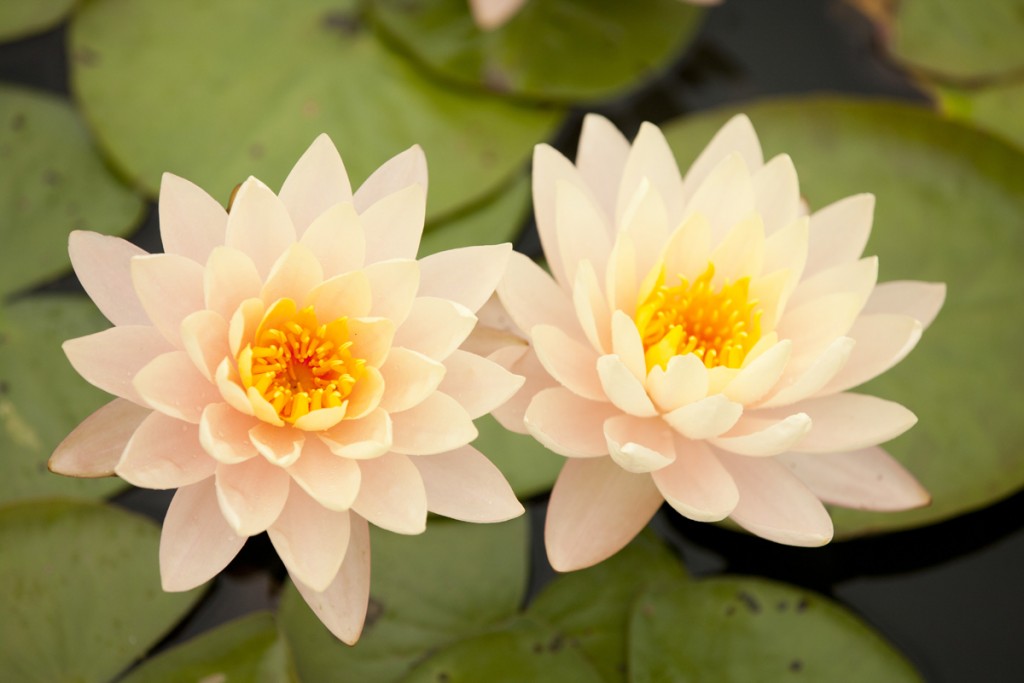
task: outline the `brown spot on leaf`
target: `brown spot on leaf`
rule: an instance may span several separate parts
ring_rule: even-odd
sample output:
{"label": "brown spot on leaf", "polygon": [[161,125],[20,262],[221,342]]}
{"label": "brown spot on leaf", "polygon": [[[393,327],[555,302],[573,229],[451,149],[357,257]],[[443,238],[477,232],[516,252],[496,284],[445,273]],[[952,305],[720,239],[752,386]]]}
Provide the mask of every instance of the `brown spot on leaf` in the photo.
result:
{"label": "brown spot on leaf", "polygon": [[802,597],[796,605],[795,612],[800,613],[806,611],[810,604],[809,600],[805,597]]}
{"label": "brown spot on leaf", "polygon": [[26,115],[22,112],[16,112],[11,119],[11,129],[16,131],[24,128],[26,121]]}
{"label": "brown spot on leaf", "polygon": [[802,671],[803,667],[803,663],[800,659],[795,659],[790,662],[789,666],[789,670],[793,672],[798,672]]}
{"label": "brown spot on leaf", "polygon": [[100,62],[100,54],[95,50],[86,46],[82,46],[75,50],[72,56],[73,60],[80,65],[88,67],[95,66]]}
{"label": "brown spot on leaf", "polygon": [[323,26],[327,29],[331,31],[337,32],[345,36],[351,36],[359,34],[363,28],[363,21],[357,12],[330,11],[324,14],[321,21]]}
{"label": "brown spot on leaf", "polygon": [[248,152],[250,157],[255,160],[258,160],[264,157],[265,149],[262,144],[258,143],[254,143],[248,147]]}
{"label": "brown spot on leaf", "polygon": [[761,605],[753,595],[744,591],[740,591],[737,595],[737,597],[747,608],[752,613],[759,613],[761,610]]}

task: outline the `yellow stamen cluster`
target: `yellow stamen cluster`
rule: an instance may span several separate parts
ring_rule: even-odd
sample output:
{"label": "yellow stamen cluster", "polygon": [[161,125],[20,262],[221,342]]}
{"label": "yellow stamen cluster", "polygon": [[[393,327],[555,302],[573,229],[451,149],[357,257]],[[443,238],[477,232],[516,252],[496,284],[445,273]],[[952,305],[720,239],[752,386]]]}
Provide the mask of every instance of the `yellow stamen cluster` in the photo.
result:
{"label": "yellow stamen cluster", "polygon": [[710,262],[707,269],[691,283],[680,274],[678,285],[667,286],[664,266],[660,271],[655,282],[649,284],[641,294],[635,318],[644,346],[647,370],[660,365],[664,370],[672,356],[693,353],[709,368],[719,367],[738,368],[749,351],[759,339],[761,311],[757,301],[749,298],[750,278],[744,277],[733,283],[726,282],[717,292],[713,287],[714,265]]}
{"label": "yellow stamen cluster", "polygon": [[352,389],[365,373],[366,360],[352,356],[347,317],[343,317],[325,324],[320,324],[312,306],[298,310],[293,300],[281,298],[268,310],[256,331],[252,341],[239,352],[237,360],[240,377],[247,392],[251,386],[269,402],[285,422],[292,423],[312,411],[343,406]]}

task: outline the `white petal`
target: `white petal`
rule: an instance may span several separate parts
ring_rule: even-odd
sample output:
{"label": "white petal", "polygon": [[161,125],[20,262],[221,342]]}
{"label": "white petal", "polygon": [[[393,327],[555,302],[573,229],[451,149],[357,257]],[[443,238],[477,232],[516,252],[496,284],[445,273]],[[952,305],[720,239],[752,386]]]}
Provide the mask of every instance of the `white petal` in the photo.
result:
{"label": "white petal", "polygon": [[350,543],[350,516],[349,512],[328,510],[311,498],[299,486],[292,484],[286,503],[280,515],[267,531],[270,539],[293,579],[315,591],[322,591],[328,588],[338,575]]}
{"label": "white petal", "polygon": [[400,534],[420,534],[426,529],[427,501],[423,481],[418,470],[408,456],[390,452],[376,459],[360,461],[362,480],[359,493],[353,505],[353,510],[377,526]]}
{"label": "white petal", "polygon": [[743,413],[743,407],[721,394],[715,394],[683,406],[665,414],[662,418],[678,432],[689,439],[700,440],[715,437],[731,429]]}
{"label": "white petal", "polygon": [[427,167],[426,158],[420,145],[415,145],[390,159],[372,173],[356,192],[352,201],[361,214],[380,200],[414,184],[421,186],[425,191],[428,185]]}
{"label": "white petal", "polygon": [[144,250],[123,239],[86,231],[72,231],[69,237],[68,252],[76,274],[86,292],[106,318],[116,325],[149,325],[150,321],[132,286],[130,265],[133,257],[148,254]]}
{"label": "white petal", "polygon": [[133,257],[131,264],[131,276],[133,285],[141,303],[153,325],[170,341],[176,345],[180,344],[179,329],[182,321],[190,314],[205,307],[204,286],[204,267],[185,257],[168,254],[157,254]]}
{"label": "white petal", "polygon": [[735,223],[711,253],[710,260],[715,266],[713,284],[717,287],[721,287],[727,282],[734,282],[744,277],[756,276],[761,273],[764,259],[765,243],[764,226],[758,214],[750,214]]}
{"label": "white petal", "polygon": [[219,463],[216,469],[216,490],[220,508],[229,525],[240,535],[251,536],[262,532],[275,522],[284,507],[288,494],[290,478],[285,471],[261,458],[252,458],[240,463],[231,464]]}
{"label": "white petal", "polygon": [[640,383],[646,382],[647,370],[642,339],[633,319],[621,311],[617,310],[612,314],[612,350]]}
{"label": "white petal", "polygon": [[317,503],[330,510],[348,510],[352,505],[360,488],[361,476],[358,464],[353,460],[336,455],[319,439],[311,438],[304,442],[301,457],[287,469],[293,480],[307,492]]}
{"label": "white petal", "polygon": [[820,271],[802,281],[792,294],[788,305],[795,308],[824,296],[843,293],[852,293],[857,295],[863,303],[867,301],[877,281],[878,267],[878,257],[869,257],[845,263]]}
{"label": "white petal", "polygon": [[727,435],[709,440],[713,445],[722,450],[746,456],[766,457],[777,455],[798,446],[812,428],[812,419],[805,413],[796,413],[774,419],[766,418],[760,410],[755,413],[745,415]]}
{"label": "white petal", "polygon": [[530,331],[534,350],[543,367],[560,383],[578,395],[593,400],[603,400],[605,395],[598,377],[596,366],[598,357],[589,345],[576,341],[559,328],[551,325],[537,325]]}
{"label": "white petal", "polygon": [[695,214],[701,214],[707,219],[711,228],[713,244],[721,240],[736,223],[750,215],[754,208],[754,193],[750,175],[750,171],[743,158],[737,151],[722,160],[699,186],[685,208],[684,219]]}
{"label": "white petal", "polygon": [[229,464],[241,462],[257,455],[257,451],[249,436],[249,431],[259,423],[255,418],[239,412],[226,403],[212,403],[203,410],[199,425],[199,442],[211,457],[221,462]]}
{"label": "white petal", "polygon": [[632,144],[624,167],[619,188],[618,203],[619,212],[617,218],[622,221],[625,207],[641,183],[646,179],[665,203],[666,214],[670,223],[675,224],[681,219],[683,203],[682,188],[682,178],[674,156],[660,128],[648,122],[643,122]]}
{"label": "white petal", "polygon": [[488,358],[517,375],[524,377],[524,384],[507,402],[492,411],[492,415],[504,428],[517,433],[526,434],[527,430],[524,419],[527,408],[534,397],[541,391],[548,388],[560,387],[541,365],[534,352],[528,347],[510,346],[492,353]]}
{"label": "white petal", "polygon": [[901,361],[916,345],[920,339],[923,331],[922,323],[910,316],[890,314],[861,315],[855,322],[848,333],[854,345],[845,364],[817,393],[824,395],[837,393],[859,385],[883,373]]}
{"label": "white petal", "polygon": [[859,259],[866,245],[872,225],[875,200],[872,194],[859,194],[839,200],[817,211],[811,216],[806,275],[811,275],[827,268]]}
{"label": "white petal", "polygon": [[290,428],[276,426],[262,422],[249,430],[249,436],[258,452],[271,463],[279,467],[286,468],[293,464],[300,456],[305,437],[302,431]]}
{"label": "white petal", "polygon": [[788,405],[804,399],[819,392],[848,362],[851,354],[855,349],[855,341],[847,337],[840,337],[828,347],[807,367],[794,367],[787,370],[772,396],[762,402],[761,407],[770,407]]}
{"label": "white petal", "polygon": [[161,239],[165,253],[181,255],[204,265],[212,250],[225,242],[227,214],[223,206],[200,188],[189,181],[169,173],[164,173],[161,180],[158,207]]}
{"label": "white petal", "polygon": [[609,296],[609,307],[613,310],[618,309],[629,315],[634,315],[637,304],[637,290],[640,278],[645,275],[646,271],[640,272],[637,263],[637,251],[632,237],[624,232],[619,232],[609,258],[605,280],[606,290]]}
{"label": "white petal", "polygon": [[692,281],[705,271],[711,256],[711,228],[706,217],[700,214],[692,214],[672,232],[664,248],[665,273],[667,277],[682,276]]}
{"label": "white petal", "polygon": [[226,238],[226,245],[240,250],[251,258],[261,276],[265,277],[278,258],[296,239],[295,229],[285,206],[273,192],[257,179],[250,177],[239,187],[228,216]]}
{"label": "white petal", "polygon": [[381,407],[388,412],[399,412],[410,408],[420,403],[436,390],[446,374],[445,365],[417,352],[399,347],[392,349],[380,370],[386,386],[385,392],[381,400]]}
{"label": "white petal", "polygon": [[228,322],[219,314],[210,310],[201,310],[191,314],[182,321],[180,332],[183,348],[199,372],[209,381],[213,381],[217,368],[230,353],[228,342]]}
{"label": "white petal", "polygon": [[584,118],[576,158],[576,165],[583,180],[593,191],[605,215],[611,217],[615,215],[617,193],[630,149],[630,145],[626,138],[608,119],[590,112]]}
{"label": "white petal", "polygon": [[115,469],[116,474],[126,481],[136,486],[152,489],[165,489],[178,488],[202,481],[214,473],[216,462],[200,446],[197,426],[153,412],[141,423],[125,446],[124,452]]}
{"label": "white petal", "polygon": [[610,457],[626,471],[636,473],[648,473],[661,469],[674,461],[676,456],[671,429],[659,418],[637,418],[630,415],[618,415],[604,422],[604,432]]}
{"label": "white petal", "polygon": [[931,499],[926,489],[901,465],[881,448],[872,447],[852,452],[813,454],[783,454],[778,457],[817,497],[828,503],[850,508],[892,512],[928,505]]}
{"label": "white petal", "polygon": [[922,323],[923,328],[927,328],[937,315],[945,300],[946,288],[945,283],[930,283],[915,281],[893,281],[877,284],[862,312],[864,314],[883,314],[881,313],[909,315]]}
{"label": "white petal", "polygon": [[332,452],[339,456],[354,459],[369,459],[377,457],[390,450],[393,438],[393,427],[391,419],[385,410],[378,408],[360,419],[344,420],[330,429],[319,434],[319,438],[325,443]]}
{"label": "white petal", "polygon": [[611,352],[609,307],[600,286],[596,272],[588,261],[584,261],[577,265],[576,280],[573,289],[573,303],[578,320],[586,338],[594,349],[600,353]]}
{"label": "white petal", "polygon": [[62,475],[87,478],[112,476],[126,444],[138,426],[153,411],[124,399],[117,398],[95,411],[62,440],[48,460],[49,471]]}
{"label": "white petal", "polygon": [[294,166],[282,185],[279,195],[290,215],[297,234],[301,236],[313,220],[338,203],[351,201],[352,196],[350,182],[342,160],[328,134],[320,134]]}
{"label": "white petal", "polygon": [[608,403],[592,401],[582,398],[562,387],[553,387],[541,391],[534,396],[525,413],[524,420],[526,428],[543,445],[553,451],[567,457],[580,457],[585,458],[606,455],[609,451],[603,433],[603,425],[606,420],[621,414],[618,409]]}
{"label": "white petal", "polygon": [[328,278],[360,268],[365,264],[365,236],[363,226],[355,209],[349,202],[334,205],[316,218],[303,233],[299,242],[315,254]]}
{"label": "white petal", "polygon": [[460,304],[444,299],[429,297],[417,297],[414,302],[407,318],[395,333],[394,344],[415,350],[435,360],[443,360],[453,352],[469,335],[476,323],[476,316],[468,309]]}
{"label": "white petal", "polygon": [[801,208],[801,198],[797,174],[791,158],[786,154],[781,154],[774,157],[752,175],[756,208],[764,223],[765,235],[771,235],[789,225],[798,218]]}
{"label": "white petal", "polygon": [[391,259],[416,259],[424,224],[426,205],[426,186],[414,184],[383,197],[367,208],[360,211],[360,220],[364,228],[366,256],[364,261],[368,264]]}
{"label": "white petal", "polygon": [[504,275],[511,252],[511,245],[507,244],[473,246],[439,252],[428,256],[419,261],[420,271],[420,283],[419,295],[448,299],[461,304],[473,312],[478,311],[492,294]]}
{"label": "white petal", "polygon": [[260,296],[265,302],[273,302],[282,298],[289,298],[297,302],[303,301],[312,289],[323,282],[324,276],[321,265],[312,251],[300,244],[292,244],[275,262],[261,291]]}
{"label": "white petal", "polygon": [[757,135],[748,117],[743,114],[738,114],[729,120],[716,134],[694,162],[690,166],[683,180],[681,194],[684,199],[690,199],[698,188],[719,164],[731,154],[738,153],[748,168],[757,171],[763,164],[763,155]]}
{"label": "white petal", "polygon": [[412,459],[422,478],[426,493],[427,507],[431,512],[464,521],[480,523],[501,522],[521,515],[524,510],[502,473],[482,454],[471,446],[467,445],[451,452]]}
{"label": "white petal", "polygon": [[916,416],[900,404],[872,396],[847,392],[834,395],[811,399],[783,408],[759,410],[758,415],[771,415],[786,411],[802,411],[808,414],[813,422],[813,427],[810,432],[794,449],[802,452],[823,453],[856,450],[891,440],[911,428],[917,421]]}
{"label": "white petal", "polygon": [[198,424],[203,410],[209,403],[219,403],[221,399],[220,393],[214,385],[198,371],[188,355],[182,351],[174,351],[160,355],[138,371],[133,380],[133,386],[140,397],[149,405],[164,414],[191,423]]}
{"label": "white petal", "polygon": [[352,271],[335,276],[312,288],[306,296],[304,304],[314,307],[318,320],[322,323],[330,322],[342,317],[356,318],[369,316],[372,308],[372,294],[370,281],[364,271]]}
{"label": "white petal", "polygon": [[135,375],[156,357],[173,349],[168,341],[154,328],[146,326],[118,326],[89,335],[68,340],[63,343],[63,349],[72,366],[86,381],[107,392],[141,405],[146,405],[132,384]]}
{"label": "white petal", "polygon": [[665,468],[652,473],[653,480],[667,502],[678,512],[688,518],[703,522],[721,521],[735,509],[739,499],[739,493],[732,478],[709,447],[703,442],[677,438],[675,448],[676,460]]}
{"label": "white petal", "polygon": [[656,365],[646,377],[646,390],[660,412],[667,413],[706,397],[708,390],[708,372],[702,361],[694,353],[670,357],[666,370]]}
{"label": "white petal", "polygon": [[413,408],[391,416],[393,424],[393,437],[392,450],[398,453],[413,455],[430,455],[447,451],[467,444],[477,438],[478,432],[468,414],[455,399],[441,392],[435,392]]}
{"label": "white petal", "polygon": [[637,274],[644,274],[655,265],[668,239],[670,226],[665,200],[647,179],[643,179],[632,198],[622,211],[621,225],[623,232],[630,237],[635,255],[635,266]]}
{"label": "white petal", "polygon": [[774,387],[782,375],[790,358],[791,344],[787,339],[776,344],[743,367],[733,380],[727,384],[723,392],[728,398],[740,404],[749,405],[759,400]]}
{"label": "white petal", "polygon": [[500,365],[477,355],[456,349],[444,362],[446,371],[440,385],[439,390],[455,399],[473,420],[477,419],[506,402],[524,384],[524,378],[509,372]]}
{"label": "white petal", "polygon": [[604,271],[611,245],[609,234],[612,230],[607,226],[605,217],[594,202],[590,193],[582,191],[576,184],[559,179],[556,183],[555,216],[559,252],[567,284],[575,281],[578,264],[582,261],[589,261],[597,271]]}
{"label": "white petal", "polygon": [[618,356],[612,354],[603,356],[598,359],[597,367],[602,387],[609,400],[622,411],[638,417],[652,417],[658,413],[646,392],[643,385],[627,367]]}
{"label": "white petal", "polygon": [[251,259],[240,250],[219,246],[211,252],[206,263],[203,282],[205,307],[217,313],[226,319],[230,319],[242,302],[259,296],[263,280]]}
{"label": "white petal", "polygon": [[574,308],[570,298],[541,267],[524,255],[514,251],[510,257],[505,278],[498,287],[498,292],[501,302],[511,318],[521,330],[529,330],[539,324],[550,324],[561,327],[572,336],[578,336],[582,341],[583,335],[570,327],[568,322],[574,319]]}

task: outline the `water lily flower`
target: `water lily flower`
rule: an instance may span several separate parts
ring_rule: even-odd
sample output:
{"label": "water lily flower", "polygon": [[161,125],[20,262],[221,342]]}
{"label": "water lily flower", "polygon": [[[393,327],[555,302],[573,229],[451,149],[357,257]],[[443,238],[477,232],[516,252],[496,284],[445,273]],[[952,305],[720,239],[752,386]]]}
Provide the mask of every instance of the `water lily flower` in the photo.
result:
{"label": "water lily flower", "polygon": [[[475,22],[480,29],[488,31],[496,29],[508,22],[514,15],[518,13],[527,0],[469,0],[470,9]],[[708,6],[720,4],[723,0],[681,0],[690,4]]]}
{"label": "water lily flower", "polygon": [[546,521],[546,546],[553,567],[565,571],[590,566],[617,552],[644,527],[663,501],[688,518],[700,521],[730,519],[761,537],[789,545],[814,546],[829,542],[834,529],[822,501],[848,507],[895,511],[928,503],[928,492],[879,446],[914,425],[916,416],[898,403],[848,391],[892,367],[914,347],[944,301],[944,285],[905,281],[877,284],[877,258],[861,256],[872,224],[874,198],[866,194],[848,197],[807,216],[791,159],[782,154],[766,162],[751,122],[741,114],[726,124],[683,176],[660,129],[645,123],[631,145],[609,121],[591,114],[585,121],[575,165],[547,145],[537,146],[533,166],[533,195],[539,233],[551,275],[525,256],[515,254],[497,294],[524,341],[504,346],[489,356],[527,379],[519,394],[495,414],[507,428],[529,433],[567,460],[552,491]]}
{"label": "water lily flower", "polygon": [[163,525],[159,557],[164,590],[181,591],[203,584],[227,565],[250,536],[266,531],[304,599],[337,637],[351,644],[359,638],[367,608],[370,564],[368,522],[400,534],[422,533],[428,511],[471,522],[499,522],[524,511],[497,467],[469,444],[478,435],[472,421],[507,400],[523,381],[495,363],[459,348],[476,324],[475,312],[493,293],[511,252],[509,244],[455,249],[416,260],[425,214],[426,164],[420,147],[412,148],[388,161],[353,194],[345,167],[329,137],[318,137],[289,174],[278,196],[254,177],[240,185],[229,212],[197,186],[172,174],[164,175],[158,200],[163,253],[149,254],[121,239],[84,231],[71,234],[69,254],[84,288],[115,327],[64,343],[70,363],[90,383],[118,397],[88,418],[61,443],[49,462],[53,471],[74,476],[117,475],[139,487],[176,490]]}

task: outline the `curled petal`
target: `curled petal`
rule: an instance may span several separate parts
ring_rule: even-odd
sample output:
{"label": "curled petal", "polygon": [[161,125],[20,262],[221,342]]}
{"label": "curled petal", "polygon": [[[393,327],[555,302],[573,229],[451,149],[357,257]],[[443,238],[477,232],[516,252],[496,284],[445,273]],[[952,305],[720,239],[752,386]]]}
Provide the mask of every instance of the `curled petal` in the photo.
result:
{"label": "curled petal", "polygon": [[306,229],[315,219],[333,206],[342,202],[350,202],[352,198],[350,182],[342,160],[329,136],[325,133],[318,136],[292,169],[282,185],[279,196],[287,210],[298,235],[302,236]]}
{"label": "curled petal", "polygon": [[415,455],[430,455],[454,449],[473,441],[477,437],[478,432],[468,414],[456,400],[442,392],[434,392],[415,407],[391,416],[394,430],[392,448],[396,453]]}
{"label": "curled petal", "polygon": [[743,417],[727,435],[709,440],[713,445],[722,450],[747,456],[765,457],[777,455],[796,447],[812,429],[812,419],[805,413],[791,414],[778,420],[766,419],[759,410],[756,417]]}
{"label": "curled petal", "polygon": [[359,493],[352,507],[355,512],[379,527],[401,534],[420,534],[426,529],[427,499],[424,484],[418,470],[409,457],[395,453],[389,453],[378,458],[359,462],[362,478]]}
{"label": "curled petal", "polygon": [[262,532],[275,522],[284,507],[289,488],[289,476],[285,471],[261,458],[252,458],[240,463],[232,464],[218,463],[216,470],[216,490],[221,511],[228,523],[238,535],[251,536]]}
{"label": "curled petal", "polygon": [[201,264],[205,263],[212,250],[218,246],[224,244],[227,218],[225,208],[200,188],[189,181],[169,173],[164,173],[161,180],[158,205],[161,240],[166,253],[184,256]]}
{"label": "curled petal", "polygon": [[118,476],[136,486],[152,489],[163,489],[178,488],[199,482],[213,475],[217,462],[205,452],[200,443],[197,426],[169,417],[158,412],[152,412],[138,427],[127,444],[115,470]]}
{"label": "curled petal", "polygon": [[664,415],[664,420],[683,436],[695,440],[699,440],[716,437],[732,428],[743,413],[743,407],[721,394],[714,394],[703,399],[687,404]]}
{"label": "curled petal", "polygon": [[732,478],[705,442],[677,439],[675,448],[676,458],[671,464],[652,473],[653,481],[665,499],[677,512],[693,520],[705,522],[722,520],[734,511],[739,499],[739,493]]}
{"label": "curled petal", "polygon": [[648,473],[661,469],[674,461],[676,456],[671,429],[659,418],[638,418],[628,415],[619,415],[606,420],[604,424],[604,433],[611,458],[626,471],[636,473]]}
{"label": "curled petal", "polygon": [[350,525],[351,515],[346,511],[327,510],[297,485],[293,484],[288,492],[284,508],[268,530],[270,539],[293,579],[316,592],[326,590],[338,575],[349,546],[351,529]]}
{"label": "curled petal", "polygon": [[55,449],[48,462],[49,471],[62,475],[87,478],[112,476],[127,443],[138,426],[153,411],[124,399],[118,398],[98,409],[74,429]]}
{"label": "curled petal", "polygon": [[618,356],[611,354],[599,358],[597,364],[598,373],[604,392],[612,403],[621,410],[629,414],[639,417],[654,417],[657,412],[643,385],[627,367]]}
{"label": "curled petal", "polygon": [[68,252],[76,274],[86,292],[106,318],[116,325],[150,325],[150,320],[135,292],[132,283],[130,263],[133,257],[148,253],[124,239],[87,231],[74,231],[70,234]]}
{"label": "curled petal", "polygon": [[501,522],[521,515],[524,511],[501,471],[482,454],[470,445],[446,453],[412,459],[422,478],[425,490],[428,510],[451,518],[469,522],[486,523]]}
{"label": "curled petal", "polygon": [[173,348],[156,329],[146,326],[117,326],[94,334],[64,341],[63,349],[73,367],[86,381],[108,393],[127,399],[140,405],[146,405],[132,384],[137,373],[155,358],[169,351]]}
{"label": "curled petal", "polygon": [[320,439],[306,439],[300,458],[288,468],[288,472],[296,483],[321,505],[330,510],[347,510],[352,506],[359,489],[361,478],[359,467],[355,461],[332,453]]}
{"label": "curled petal", "polygon": [[567,457],[578,458],[589,458],[608,454],[608,446],[603,434],[605,421],[622,413],[614,406],[605,402],[597,402],[582,398],[562,387],[554,387],[541,390],[535,395],[525,413],[524,420],[526,428],[538,441],[551,450]]}

